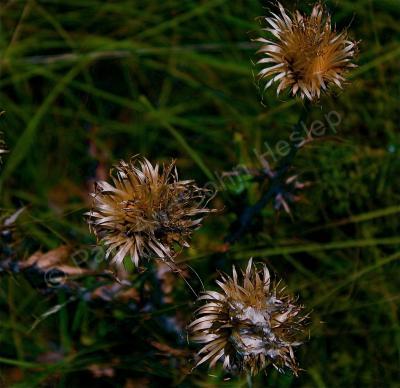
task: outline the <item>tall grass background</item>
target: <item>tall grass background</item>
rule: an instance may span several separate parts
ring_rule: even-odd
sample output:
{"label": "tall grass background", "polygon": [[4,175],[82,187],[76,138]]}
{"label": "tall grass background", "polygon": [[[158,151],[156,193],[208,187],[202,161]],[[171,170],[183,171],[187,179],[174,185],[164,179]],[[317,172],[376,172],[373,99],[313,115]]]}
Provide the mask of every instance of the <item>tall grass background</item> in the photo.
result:
{"label": "tall grass background", "polygon": [[[0,128],[10,151],[3,159],[0,178],[1,207],[4,212],[28,206],[18,223],[24,259],[38,249],[47,251],[64,244],[95,244],[82,215],[89,208],[88,192],[97,172],[107,172],[116,161],[138,154],[162,163],[176,157],[181,177],[205,184],[240,164],[257,168],[254,149],[266,153],[265,141],[273,148],[278,141],[287,140],[303,106],[301,101],[269,92],[261,99],[253,78],[256,47],[250,41],[260,27],[255,18],[266,13],[268,4],[256,1],[199,0],[133,1],[68,0],[40,1],[2,0],[0,7],[1,26],[0,41],[0,110],[7,112],[0,117]],[[349,27],[352,37],[361,41],[358,65],[345,89],[321,100],[310,119],[324,120],[329,111],[339,112],[341,120],[337,133],[315,141],[298,152],[292,172],[311,184],[302,193],[302,200],[291,205],[291,215],[276,212],[271,204],[255,219],[250,233],[228,249],[224,243],[229,227],[244,207],[260,198],[260,185],[250,182],[232,183],[223,188],[212,203],[222,211],[210,217],[178,260],[191,265],[203,280],[206,288],[214,288],[218,270],[229,271],[232,264],[244,266],[249,257],[266,262],[273,272],[284,278],[288,288],[311,312],[310,339],[296,352],[303,371],[298,378],[271,370],[254,378],[253,386],[282,387],[394,387],[399,385],[400,353],[399,301],[400,297],[400,211],[399,66],[400,8],[398,0],[326,1],[338,28]],[[124,304],[91,303],[81,298],[71,301],[62,289],[49,296],[40,294],[23,277],[4,275],[0,279],[0,387],[73,387],[86,386],[123,387],[177,385],[184,387],[247,386],[248,380],[225,375],[221,368],[210,370],[203,366],[191,372],[193,346],[187,343],[184,332],[178,334],[167,324],[177,319],[188,322],[195,307],[193,295],[178,276],[173,283],[172,302],[149,312]],[[309,1],[281,2],[290,9],[309,11],[312,5]],[[67,300],[67,304],[32,327],[36,319]],[[111,375],[96,376],[92,368],[111,369]],[[133,282],[139,290],[143,277],[133,270]],[[201,285],[193,275],[189,280],[199,292]],[[177,352],[159,350],[161,345]]]}

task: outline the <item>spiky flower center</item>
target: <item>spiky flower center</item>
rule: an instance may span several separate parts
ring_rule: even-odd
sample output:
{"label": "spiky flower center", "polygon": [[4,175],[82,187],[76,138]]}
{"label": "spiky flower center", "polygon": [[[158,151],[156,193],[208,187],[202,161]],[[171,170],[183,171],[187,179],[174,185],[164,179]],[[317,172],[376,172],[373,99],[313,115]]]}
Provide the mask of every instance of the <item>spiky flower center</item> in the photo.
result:
{"label": "spiky flower center", "polygon": [[212,367],[222,357],[224,357],[224,367],[231,370],[244,370],[254,374],[272,363],[280,372],[286,367],[297,373],[297,366],[294,358],[293,347],[301,344],[296,340],[303,318],[299,314],[302,307],[295,304],[293,299],[283,293],[277,285],[271,288],[268,269],[264,265],[262,277],[250,260],[246,272],[242,274],[244,284],[239,284],[238,275],[233,267],[233,277],[222,275],[222,281],[216,281],[224,293],[209,291],[198,299],[209,301],[197,310],[198,318],[191,323],[189,327],[194,341],[205,344],[198,354],[202,356],[197,365],[209,360]]}
{"label": "spiky flower center", "polygon": [[335,53],[330,42],[334,36],[329,27],[329,21],[324,25],[319,24],[313,18],[305,18],[300,21],[295,21],[291,29],[284,30],[280,35],[282,39],[282,53],[287,63],[288,71],[293,74],[293,78],[308,83],[312,82],[314,78],[323,76],[329,68],[333,61]]}
{"label": "spiky flower center", "polygon": [[116,167],[112,176],[114,185],[101,181],[96,183],[96,191],[93,195],[94,199],[93,210],[88,213],[90,226],[96,235],[107,247],[106,257],[114,253],[114,262],[121,264],[126,254],[130,255],[134,263],[138,265],[139,257],[153,257],[172,260],[175,254],[175,246],[188,246],[187,240],[190,236],[192,231],[200,225],[203,215],[211,211],[200,205],[204,202],[207,191],[196,186],[193,181],[179,181],[174,163],[165,166],[161,172],[158,165],[152,166],[146,158],[142,160],[133,160],[129,163],[121,161]]}
{"label": "spiky flower center", "polygon": [[230,304],[231,308],[229,312],[233,328],[232,333],[229,339],[238,353],[244,357],[258,354],[265,353],[266,339],[271,335],[270,319],[269,315],[265,310],[246,305],[239,301],[235,301]]}

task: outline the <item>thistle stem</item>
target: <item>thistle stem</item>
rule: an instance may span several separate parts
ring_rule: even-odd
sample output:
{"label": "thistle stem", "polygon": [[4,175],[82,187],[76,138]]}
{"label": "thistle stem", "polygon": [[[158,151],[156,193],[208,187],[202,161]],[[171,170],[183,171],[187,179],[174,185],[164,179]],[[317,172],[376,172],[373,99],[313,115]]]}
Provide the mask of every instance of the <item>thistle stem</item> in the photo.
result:
{"label": "thistle stem", "polygon": [[250,373],[248,375],[247,373],[246,379],[248,388],[253,388],[252,377]]}
{"label": "thistle stem", "polygon": [[[283,158],[281,160],[278,165],[276,174],[271,178],[271,182],[268,189],[254,205],[246,207],[240,216],[238,222],[238,228],[225,238],[225,241],[229,243],[233,243],[239,240],[248,230],[254,218],[268,203],[272,199],[280,192],[284,183],[284,178],[287,171],[289,170],[298,151],[301,146],[291,141],[289,153]],[[310,109],[310,104],[307,100],[304,104],[302,112],[298,121],[293,130],[294,133],[301,129],[301,125],[307,121],[308,116]]]}

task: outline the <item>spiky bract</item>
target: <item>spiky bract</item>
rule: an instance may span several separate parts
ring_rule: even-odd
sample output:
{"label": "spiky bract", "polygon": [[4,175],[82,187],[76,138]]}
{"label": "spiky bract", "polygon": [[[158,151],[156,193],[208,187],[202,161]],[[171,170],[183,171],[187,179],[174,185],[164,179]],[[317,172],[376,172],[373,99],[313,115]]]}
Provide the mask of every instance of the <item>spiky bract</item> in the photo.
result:
{"label": "spiky bract", "polygon": [[209,191],[197,187],[192,180],[179,181],[174,161],[160,169],[158,163],[154,166],[146,159],[133,158],[129,163],[121,161],[111,173],[113,184],[102,181],[96,183],[95,190],[93,194],[94,201],[92,211],[88,213],[88,221],[91,228],[98,238],[107,248],[106,257],[113,256],[113,262],[119,265],[123,262],[125,256],[129,255],[135,265],[139,266],[139,259],[143,257],[160,259],[173,261],[177,246],[189,246],[188,241],[193,230],[199,227],[205,213],[212,211],[205,207],[206,203],[205,198]]}
{"label": "spiky bract", "polygon": [[[7,148],[6,147],[5,141],[4,141],[1,136],[2,134],[0,131],[0,164],[2,161],[2,154],[4,154],[8,152]],[[1,116],[1,111],[0,114]]]}
{"label": "spiky bract", "polygon": [[272,16],[264,18],[269,26],[266,30],[273,35],[272,41],[261,37],[254,40],[263,43],[258,52],[263,57],[256,63],[263,66],[258,73],[259,80],[266,81],[265,89],[269,88],[274,82],[278,82],[277,94],[286,89],[290,89],[293,95],[299,95],[304,99],[315,100],[332,85],[336,85],[341,88],[344,81],[347,70],[356,66],[350,62],[357,52],[357,43],[349,40],[347,31],[345,30],[339,33],[332,27],[330,15],[326,12],[323,6],[319,3],[314,6],[310,16],[306,16],[297,11],[293,14],[288,14],[282,5],[278,3],[280,14],[272,13]]}
{"label": "spiky bract", "polygon": [[287,368],[298,374],[298,367],[294,356],[293,347],[300,345],[299,338],[302,333],[305,316],[301,314],[303,307],[296,304],[296,300],[285,294],[283,287],[279,284],[271,284],[269,271],[264,264],[262,271],[258,271],[250,259],[246,271],[239,276],[233,266],[233,276],[222,275],[222,281],[216,281],[223,292],[207,291],[197,299],[207,302],[196,311],[196,319],[188,326],[192,341],[206,345],[198,352],[199,360],[197,366],[209,360],[211,368],[219,359],[223,358],[223,365],[225,369],[232,371],[243,371],[248,373],[255,374],[264,369],[267,365],[271,364],[281,372]]}

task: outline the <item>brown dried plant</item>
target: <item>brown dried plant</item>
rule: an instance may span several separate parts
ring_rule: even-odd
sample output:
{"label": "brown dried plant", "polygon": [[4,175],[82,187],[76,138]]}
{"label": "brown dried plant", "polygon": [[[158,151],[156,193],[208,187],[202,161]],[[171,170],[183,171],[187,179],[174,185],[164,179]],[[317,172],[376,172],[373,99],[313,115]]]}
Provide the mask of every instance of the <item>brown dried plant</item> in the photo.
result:
{"label": "brown dried plant", "polygon": [[265,264],[260,272],[250,259],[245,272],[239,277],[233,266],[233,276],[221,275],[222,281],[216,281],[223,292],[207,291],[197,300],[207,302],[196,311],[196,319],[188,326],[192,341],[206,345],[197,354],[199,360],[197,366],[209,360],[211,368],[223,357],[223,368],[230,371],[239,372],[243,371],[254,375],[271,364],[280,372],[289,369],[297,376],[299,369],[294,356],[293,348],[301,344],[299,340],[303,333],[306,316],[301,314],[303,307],[297,304],[295,299],[284,293],[284,288],[278,283],[270,285],[270,274]]}
{"label": "brown dried plant", "polygon": [[196,186],[193,180],[179,181],[174,161],[160,169],[157,163],[154,167],[146,158],[134,158],[128,162],[121,161],[111,173],[113,184],[102,181],[96,183],[93,195],[94,202],[92,210],[87,214],[90,227],[97,237],[107,248],[106,257],[113,256],[113,262],[120,266],[126,255],[130,256],[134,264],[138,267],[140,258],[157,258],[171,262],[177,254],[176,246],[188,247],[192,231],[199,227],[203,219],[204,215],[212,211],[206,208],[208,191]]}
{"label": "brown dried plant", "polygon": [[330,86],[335,85],[341,88],[348,70],[356,66],[351,62],[357,52],[357,42],[350,40],[347,31],[337,32],[332,25],[330,16],[324,8],[322,4],[318,3],[314,6],[310,16],[306,16],[297,11],[293,14],[288,14],[282,5],[278,3],[280,14],[272,13],[272,16],[264,18],[269,27],[264,29],[273,35],[272,41],[261,37],[254,40],[263,44],[257,52],[263,56],[256,63],[264,67],[256,74],[259,80],[266,81],[265,90],[275,82],[279,82],[277,89],[277,94],[286,89],[290,89],[293,95],[300,95],[302,99],[306,98],[312,100],[319,98],[322,92],[326,92]]}

